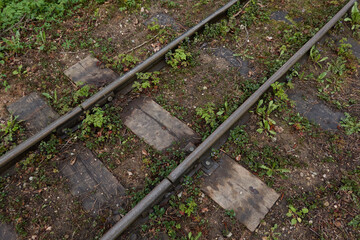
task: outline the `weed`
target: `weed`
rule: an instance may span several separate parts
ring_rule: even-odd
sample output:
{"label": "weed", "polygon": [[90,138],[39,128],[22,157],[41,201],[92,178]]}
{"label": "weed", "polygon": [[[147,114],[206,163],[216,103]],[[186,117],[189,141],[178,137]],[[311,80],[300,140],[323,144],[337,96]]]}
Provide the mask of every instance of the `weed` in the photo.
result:
{"label": "weed", "polygon": [[141,82],[135,81],[133,85],[134,88],[136,88],[136,90],[141,92],[145,89],[146,89],[157,86],[157,85],[160,81],[160,78],[157,76],[161,73],[157,71],[154,72],[138,73],[137,74],[137,79],[141,80]]}
{"label": "weed", "polygon": [[216,110],[215,104],[211,102],[208,102],[203,108],[199,107],[196,108],[196,114],[205,120],[206,124],[209,124],[212,129],[215,129],[219,124],[220,123],[226,120],[227,118],[231,113],[232,112],[227,102],[224,103],[224,106]]}
{"label": "weed", "polygon": [[120,54],[118,55],[118,59],[119,60],[115,61],[116,67],[119,71],[123,71],[126,72],[130,70],[131,68],[135,67],[136,64],[140,61],[137,57],[130,54]]}
{"label": "weed", "polygon": [[186,66],[190,65],[191,61],[192,61],[192,57],[191,53],[186,51],[182,48],[177,48],[174,53],[171,51],[166,54],[166,60],[167,64],[171,65],[174,69],[180,68],[182,66],[186,67]]}
{"label": "weed", "polygon": [[348,224],[349,226],[353,226],[354,228],[359,229],[360,227],[360,215],[356,215]]}
{"label": "weed", "polygon": [[237,152],[237,154],[243,153],[246,145],[249,141],[249,137],[248,133],[244,130],[245,126],[246,125],[241,125],[243,126],[238,126],[234,128],[234,129],[230,131],[230,135],[228,141],[230,141],[235,144],[240,151],[241,152]]}
{"label": "weed", "polygon": [[310,51],[310,56],[311,60],[315,63],[321,68],[322,68],[321,62],[325,61],[329,58],[327,57],[323,57],[322,59],[320,52],[316,47],[315,45],[313,46],[312,47]]}
{"label": "weed", "polygon": [[352,52],[351,47],[352,49],[352,45],[348,43],[345,42],[347,42],[347,38],[342,38],[339,42],[340,44],[337,50],[338,51],[338,55],[341,56],[348,58],[351,56]]}
{"label": "weed", "polygon": [[45,154],[47,159],[51,159],[54,155],[54,154],[58,152],[57,148],[55,147],[59,144],[59,140],[54,136],[56,135],[51,135],[51,136],[50,140],[46,141],[47,142],[43,141],[41,142],[39,147],[41,152]]}
{"label": "weed", "polygon": [[288,96],[285,92],[285,91],[284,87],[285,83],[276,82],[271,85],[271,86],[273,90],[276,97],[282,101],[287,101],[289,100]]}
{"label": "weed", "polygon": [[327,71],[326,71],[322,73],[317,77],[316,81],[317,79],[317,82],[322,83],[324,83],[324,80],[328,73]]}
{"label": "weed", "polygon": [[16,31],[15,36],[12,36],[10,41],[9,39],[3,38],[3,42],[4,41],[6,45],[5,44],[5,49],[9,51],[9,52],[13,54],[14,53],[19,53],[23,50],[24,46],[24,44],[25,43],[21,42],[20,32],[18,31]]}
{"label": "weed", "polygon": [[234,210],[230,209],[232,210],[225,210],[225,214],[231,219],[231,223],[234,224],[236,223],[235,218],[236,214]]}
{"label": "weed", "polygon": [[230,27],[228,26],[228,22],[225,18],[221,21],[210,25],[206,25],[204,31],[204,35],[208,37],[209,38],[215,38],[221,36],[221,37],[225,37],[230,30]]}
{"label": "weed", "polygon": [[210,102],[211,103],[207,103],[203,108],[199,107],[196,108],[196,114],[205,120],[206,124],[210,124],[211,127],[214,128],[217,126],[216,116],[215,109],[215,104]]}
{"label": "weed", "polygon": [[46,36],[45,31],[43,31],[41,30],[36,37],[36,43],[41,46],[39,46],[39,50],[43,51],[44,49],[45,51],[46,43]]}
{"label": "weed", "polygon": [[[111,136],[117,135],[121,128],[122,128],[122,124],[120,118],[116,113],[119,111],[114,107],[110,107],[105,104],[105,110],[99,107],[95,107],[90,111],[86,111],[86,116],[82,123],[81,128],[81,132],[79,137],[82,141],[91,137],[92,141],[86,141],[90,144],[97,144],[105,142],[107,139],[111,139]],[[89,146],[91,149],[94,145]]]}
{"label": "weed", "polygon": [[17,69],[18,70],[15,70],[12,72],[14,76],[15,75],[21,76],[22,74],[26,74],[27,73],[26,69],[25,71],[22,71],[23,65],[19,65]]}
{"label": "weed", "polygon": [[332,60],[331,63],[328,63],[328,71],[330,71],[334,74],[340,76],[342,76],[346,70],[346,64],[345,66],[346,61],[343,57],[339,57],[335,60]]}
{"label": "weed", "polygon": [[356,117],[352,117],[349,113],[345,113],[345,119],[342,119],[340,125],[345,129],[345,133],[348,135],[353,135],[351,134],[358,133],[360,130],[360,121],[358,121]]}
{"label": "weed", "polygon": [[[81,102],[78,100],[86,98],[89,96],[90,96],[90,92],[91,88],[89,85],[85,85],[81,87],[81,88],[76,91],[75,92],[72,97],[73,97],[73,100],[75,104],[79,104]],[[80,82],[79,84],[81,84]]]}
{"label": "weed", "polygon": [[2,142],[0,146],[0,153],[1,155],[4,151],[5,146],[8,145],[16,140],[16,136],[18,132],[23,130],[19,123],[19,121],[17,121],[17,117],[18,116],[14,117],[11,115],[9,120],[5,123],[7,124],[0,124],[0,135],[2,138]]}
{"label": "weed", "polygon": [[44,95],[45,97],[53,102],[53,104],[57,104],[58,100],[57,96],[57,92],[55,88],[53,96],[48,93],[42,93],[43,97]]}
{"label": "weed", "polygon": [[277,228],[278,230],[278,225],[276,224],[274,224],[274,226],[270,228],[270,232],[266,232],[265,234],[267,235],[265,240],[276,240],[280,239],[277,237],[281,236],[281,233],[276,232]]}
{"label": "weed", "polygon": [[266,166],[264,165],[260,165],[260,168],[264,169],[265,171],[266,169],[266,175],[270,177],[272,177],[277,171],[281,176],[283,173],[287,173],[291,171],[289,169],[277,168],[277,164],[275,162],[273,163],[272,163],[271,167]]}
{"label": "weed", "polygon": [[[262,6],[258,1],[254,0],[250,0],[249,2],[243,11],[244,11],[240,18],[240,23],[249,27],[250,26],[257,23],[258,21],[263,22],[270,20],[270,15],[269,11],[266,11],[266,7]],[[243,2],[239,2],[229,9],[228,14],[229,17],[231,17],[244,7],[244,3]]]}
{"label": "weed", "polygon": [[179,6],[179,3],[176,2],[171,0],[161,0],[162,5],[167,5],[168,8],[175,8]]}
{"label": "weed", "polygon": [[273,126],[277,123],[272,119],[270,118],[270,114],[276,109],[277,109],[279,105],[277,105],[272,101],[269,102],[267,107],[265,104],[263,106],[264,101],[262,100],[263,99],[259,100],[256,110],[257,116],[258,114],[261,118],[260,122],[258,122],[259,127],[257,130],[257,132],[261,133],[265,131],[275,136],[276,132],[272,130]]}
{"label": "weed", "polygon": [[200,239],[201,235],[202,237],[202,232],[199,232],[196,236],[194,235],[193,237],[192,232],[189,232],[188,235],[188,240],[196,240]]}
{"label": "weed", "polygon": [[49,1],[42,1],[22,0],[18,1],[4,0],[5,5],[2,7],[0,3],[0,28],[4,29],[17,23],[23,18],[30,20],[38,21],[42,21],[46,20],[48,22],[55,21],[60,18],[63,17],[66,11],[70,13],[69,9],[74,6],[84,1],[72,0],[67,0],[69,1],[62,0],[47,2]]}
{"label": "weed", "polygon": [[310,131],[312,126],[308,119],[301,116],[300,113],[297,113],[289,117],[284,118],[285,121],[297,131],[301,131],[299,132],[301,133],[305,130],[309,132]]}
{"label": "weed", "polygon": [[[359,165],[356,169],[347,173],[343,176],[341,180],[341,184],[342,184],[339,190],[344,191],[348,194],[350,198],[349,198],[358,209],[360,209],[360,168]],[[349,226],[353,226],[354,228],[359,229],[360,227],[360,215],[355,215],[352,220],[348,223]]]}
{"label": "weed", "polygon": [[179,205],[179,209],[182,214],[187,214],[188,217],[190,217],[192,213],[194,213],[196,210],[197,206],[196,202],[192,199],[190,201],[185,204],[181,204]]}
{"label": "weed", "polygon": [[305,216],[309,211],[307,208],[302,208],[301,210],[297,210],[293,205],[289,205],[289,210],[287,214],[286,215],[287,217],[291,217],[291,223],[292,225],[296,225],[297,223],[301,223]]}
{"label": "weed", "polygon": [[6,76],[5,74],[0,74],[0,80],[3,82],[1,83],[5,90],[6,93],[8,89],[10,89],[11,86],[9,84],[6,80],[2,80],[3,77],[7,77]]}
{"label": "weed", "polygon": [[352,26],[351,28],[353,31],[354,35],[360,36],[359,29],[360,31],[360,13],[358,8],[358,4],[359,3],[355,2],[351,10],[351,18],[348,17],[343,20],[346,21],[350,22]]}

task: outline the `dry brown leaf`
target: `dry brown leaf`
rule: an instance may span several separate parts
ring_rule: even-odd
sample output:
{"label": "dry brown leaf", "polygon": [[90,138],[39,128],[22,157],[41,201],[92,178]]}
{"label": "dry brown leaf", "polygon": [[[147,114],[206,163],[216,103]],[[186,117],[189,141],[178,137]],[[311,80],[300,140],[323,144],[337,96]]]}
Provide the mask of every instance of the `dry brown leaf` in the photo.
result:
{"label": "dry brown leaf", "polygon": [[70,164],[71,166],[75,164],[76,160],[76,157],[74,157],[70,162]]}
{"label": "dry brown leaf", "polygon": [[148,156],[149,155],[147,151],[144,149],[143,148],[142,153],[143,155]]}

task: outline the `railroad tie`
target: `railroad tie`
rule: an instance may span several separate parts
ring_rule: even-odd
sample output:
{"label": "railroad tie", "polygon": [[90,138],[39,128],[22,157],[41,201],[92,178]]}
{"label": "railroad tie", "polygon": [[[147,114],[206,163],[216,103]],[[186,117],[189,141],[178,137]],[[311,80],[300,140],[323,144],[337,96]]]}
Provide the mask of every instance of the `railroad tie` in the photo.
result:
{"label": "railroad tie", "polygon": [[33,92],[28,95],[21,98],[15,102],[7,106],[7,110],[14,116],[18,116],[18,120],[24,121],[26,125],[26,128],[30,131],[31,135],[37,133],[59,117],[59,114],[57,113],[49,106],[44,98],[40,96],[40,94],[36,92]]}
{"label": "railroad tie", "polygon": [[122,116],[124,124],[147,143],[159,151],[162,151],[170,147],[175,143],[179,144],[181,148],[185,148],[189,143],[196,144],[201,140],[200,136],[180,120],[174,117],[168,112],[155,102],[149,98],[141,97],[134,100],[122,111]]}
{"label": "railroad tie", "polygon": [[232,210],[236,213],[235,217],[251,231],[254,231],[277,200],[280,195],[267,186],[258,178],[225,154],[221,153],[219,161],[219,166],[210,176],[205,176],[201,188],[205,193],[223,208],[227,210]]}

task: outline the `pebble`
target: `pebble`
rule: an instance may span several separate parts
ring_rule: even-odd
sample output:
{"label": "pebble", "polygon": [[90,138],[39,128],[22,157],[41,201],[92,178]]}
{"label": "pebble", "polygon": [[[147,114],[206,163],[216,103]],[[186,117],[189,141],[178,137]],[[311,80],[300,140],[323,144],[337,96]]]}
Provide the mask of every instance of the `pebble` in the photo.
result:
{"label": "pebble", "polygon": [[304,177],[304,173],[302,172],[300,172],[300,176],[303,177]]}

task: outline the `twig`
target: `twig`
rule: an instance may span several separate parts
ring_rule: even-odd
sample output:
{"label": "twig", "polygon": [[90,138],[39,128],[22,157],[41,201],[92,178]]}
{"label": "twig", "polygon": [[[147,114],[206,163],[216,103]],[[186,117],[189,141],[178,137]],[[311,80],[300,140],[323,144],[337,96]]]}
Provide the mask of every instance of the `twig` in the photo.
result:
{"label": "twig", "polygon": [[135,50],[150,42],[156,38],[159,34],[156,35],[152,38],[150,40],[146,41],[139,45],[125,52],[125,54],[126,54]]}
{"label": "twig", "polygon": [[72,52],[70,51],[66,52],[62,51],[59,53],[64,54],[75,54],[85,52],[86,50],[82,51]]}
{"label": "twig", "polygon": [[[19,25],[24,19],[26,15],[25,13],[22,18],[15,24],[11,26],[5,30],[0,34],[0,36],[2,36],[7,32]],[[28,21],[27,19],[26,23]]]}
{"label": "twig", "polygon": [[250,0],[237,12],[237,13],[232,16],[234,18],[238,16],[245,8],[250,2]]}
{"label": "twig", "polygon": [[310,227],[309,229],[318,236],[320,237],[320,235],[314,230]]}
{"label": "twig", "polygon": [[246,32],[246,39],[244,43],[239,47],[241,48],[243,47],[248,43],[249,39],[249,35],[248,31],[246,27],[246,25],[241,25],[245,27],[244,28]]}

